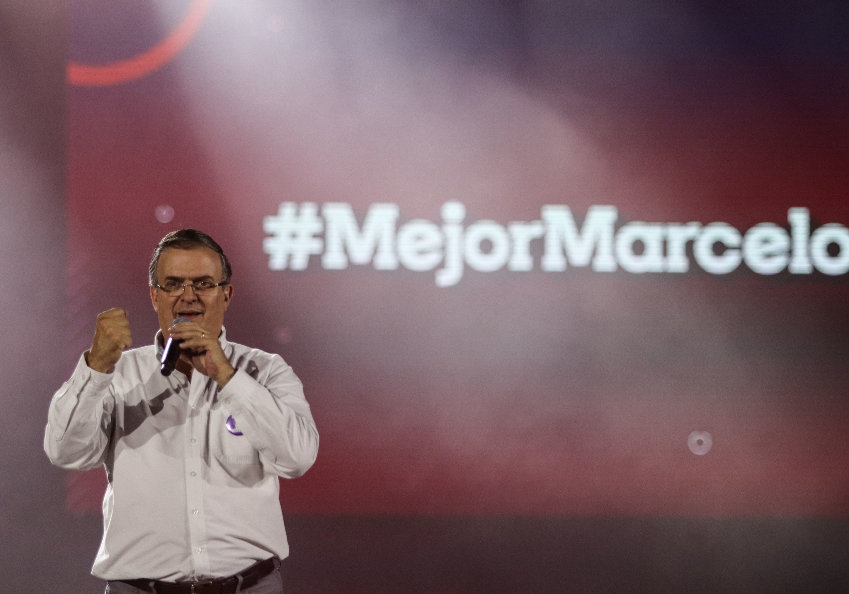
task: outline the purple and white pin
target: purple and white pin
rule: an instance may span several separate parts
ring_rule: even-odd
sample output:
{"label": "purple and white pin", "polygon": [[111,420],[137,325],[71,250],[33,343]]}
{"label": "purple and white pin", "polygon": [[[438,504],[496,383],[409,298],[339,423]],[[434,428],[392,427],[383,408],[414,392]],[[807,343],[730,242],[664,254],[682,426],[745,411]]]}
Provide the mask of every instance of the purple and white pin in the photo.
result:
{"label": "purple and white pin", "polygon": [[227,431],[233,435],[237,436],[241,436],[244,434],[238,430],[236,426],[236,423],[232,415],[227,418],[225,425]]}

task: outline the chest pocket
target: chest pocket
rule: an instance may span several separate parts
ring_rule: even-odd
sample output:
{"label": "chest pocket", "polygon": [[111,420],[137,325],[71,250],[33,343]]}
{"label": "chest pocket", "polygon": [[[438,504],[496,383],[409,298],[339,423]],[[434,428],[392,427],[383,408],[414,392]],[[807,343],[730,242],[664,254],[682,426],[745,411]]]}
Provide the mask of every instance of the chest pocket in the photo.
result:
{"label": "chest pocket", "polygon": [[225,427],[226,416],[222,406],[211,411],[209,443],[210,463],[214,474],[216,468],[224,471],[224,475],[243,484],[248,484],[256,482],[262,479],[263,471],[258,452],[244,435],[233,435]]}

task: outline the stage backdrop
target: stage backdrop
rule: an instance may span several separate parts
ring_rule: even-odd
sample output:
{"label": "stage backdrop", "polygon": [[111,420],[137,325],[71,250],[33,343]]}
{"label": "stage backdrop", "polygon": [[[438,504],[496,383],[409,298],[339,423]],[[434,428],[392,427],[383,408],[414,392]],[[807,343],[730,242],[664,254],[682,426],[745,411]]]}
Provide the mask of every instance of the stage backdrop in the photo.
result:
{"label": "stage backdrop", "polygon": [[[57,363],[65,376],[91,340],[95,315],[111,306],[128,309],[135,345],[151,342],[157,327],[145,277],[152,248],[167,231],[188,226],[206,230],[222,244],[233,262],[234,299],[226,321],[228,338],[282,354],[302,378],[321,436],[319,460],[306,477],[282,483],[281,501],[292,534],[289,582],[294,591],[585,591],[602,589],[740,591],[845,583],[846,518],[849,514],[849,409],[846,359],[849,285],[849,130],[846,117],[848,9],[834,3],[725,8],[706,2],[516,2],[76,0],[67,4],[66,140],[67,276],[64,292],[65,345]],[[76,522],[96,524],[105,476],[94,472],[61,474],[66,511]]]}

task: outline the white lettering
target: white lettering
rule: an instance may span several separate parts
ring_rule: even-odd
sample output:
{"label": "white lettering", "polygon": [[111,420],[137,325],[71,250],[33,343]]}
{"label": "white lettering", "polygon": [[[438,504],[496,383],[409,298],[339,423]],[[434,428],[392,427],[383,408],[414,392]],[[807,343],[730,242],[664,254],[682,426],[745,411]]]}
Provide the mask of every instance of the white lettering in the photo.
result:
{"label": "white lettering", "polygon": [[[469,226],[466,232],[464,243],[467,264],[473,269],[484,272],[490,272],[498,270],[505,266],[509,258],[511,246],[507,230],[502,226],[492,221],[480,221]],[[484,242],[490,244],[490,250],[483,249]]]}
{"label": "white lettering", "polygon": [[[632,222],[624,225],[616,235],[615,250],[619,264],[624,270],[634,273],[662,272],[664,266],[663,251],[663,244],[664,234],[661,225]],[[639,253],[634,246],[638,244],[643,246]]]}
{"label": "white lettering", "polygon": [[545,252],[542,258],[541,267],[544,271],[561,271],[567,268],[567,257],[572,266],[583,267],[589,265],[592,254],[596,253],[593,263],[593,270],[600,272],[608,272],[616,270],[616,261],[613,254],[613,244],[614,226],[618,216],[617,208],[610,206],[590,206],[580,233],[570,210],[567,206],[546,205],[541,208],[541,215],[546,226],[545,245]]}
{"label": "white lettering", "polygon": [[442,259],[443,236],[437,225],[428,221],[416,220],[403,225],[399,230],[397,236],[397,248],[399,261],[405,268],[415,271],[425,271],[434,269]]}
{"label": "white lettering", "polygon": [[377,203],[372,205],[365,218],[362,233],[358,229],[351,205],[343,203],[326,203],[321,210],[326,222],[325,241],[325,251],[322,257],[322,263],[325,269],[346,269],[349,260],[355,264],[364,265],[372,262],[375,268],[381,270],[393,270],[399,266],[394,251],[395,224],[399,213],[399,207],[394,204]]}
{"label": "white lettering", "polygon": [[712,275],[723,275],[736,271],[743,265],[757,275],[822,273],[831,276],[849,274],[849,228],[839,223],[829,223],[812,230],[809,209],[798,206],[787,211],[787,228],[771,222],[758,223],[744,232],[725,222],[652,223],[633,221],[617,226],[618,208],[608,205],[590,205],[580,227],[568,205],[543,205],[540,211],[540,220],[511,222],[507,226],[491,219],[466,222],[467,208],[456,200],[443,203],[440,222],[416,218],[399,226],[400,206],[390,203],[373,203],[359,224],[352,205],[345,203],[327,203],[319,209],[317,203],[281,203],[277,214],[263,218],[263,249],[269,256],[270,270],[302,270],[308,267],[312,256],[318,256],[326,270],[344,270],[351,264],[382,270],[406,269],[417,272],[433,271],[437,287],[450,287],[460,282],[466,267],[485,274],[501,270],[559,272],[572,268],[590,268],[595,272],[623,271],[632,274],[687,273],[694,266]]}
{"label": "white lettering", "polygon": [[531,244],[533,240],[543,237],[545,228],[541,221],[535,221],[533,222],[513,222],[508,227],[513,246],[513,250],[508,265],[508,269],[515,271],[528,271],[533,270],[534,262],[531,253]]}
{"label": "white lettering", "polygon": [[[694,243],[694,255],[695,259],[702,269],[712,274],[727,274],[733,271],[740,265],[742,258],[739,249],[741,238],[739,231],[726,223],[718,222],[707,225]],[[722,246],[726,249],[717,251],[715,246]]]}
{"label": "white lettering", "polygon": [[796,274],[808,274],[812,272],[813,268],[809,255],[808,246],[810,238],[810,218],[808,209],[804,208],[790,208],[788,212],[788,220],[790,224],[792,244],[792,256],[789,265],[789,272]]}
{"label": "white lettering", "polygon": [[766,275],[777,274],[786,268],[789,258],[788,249],[790,245],[790,240],[787,231],[772,223],[762,223],[753,227],[745,234],[743,242],[743,254],[745,263],[756,273]]}
{"label": "white lettering", "polygon": [[673,273],[685,273],[689,271],[689,259],[687,256],[686,247],[688,243],[692,242],[697,238],[702,226],[699,223],[691,222],[686,224],[680,224],[674,223],[666,225],[667,249],[667,257],[665,263],[665,271]]}
{"label": "white lettering", "polygon": [[463,256],[462,223],[466,215],[466,210],[464,204],[457,202],[446,202],[441,209],[442,218],[445,222],[443,229],[445,236],[445,267],[436,272],[435,279],[437,286],[442,287],[452,286],[458,283],[463,273]]}
{"label": "white lettering", "polygon": [[[828,275],[841,275],[849,272],[849,230],[841,224],[832,223],[824,225],[815,231],[811,235],[810,249],[812,262],[818,271]],[[828,250],[830,245],[835,245],[837,252],[834,256],[830,255]]]}

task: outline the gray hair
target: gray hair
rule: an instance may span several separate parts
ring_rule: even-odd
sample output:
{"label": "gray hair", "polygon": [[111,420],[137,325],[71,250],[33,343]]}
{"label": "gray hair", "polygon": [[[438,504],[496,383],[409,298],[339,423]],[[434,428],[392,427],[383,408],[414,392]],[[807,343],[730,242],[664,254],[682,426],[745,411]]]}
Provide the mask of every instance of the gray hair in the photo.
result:
{"label": "gray hair", "polygon": [[151,286],[156,286],[158,262],[163,251],[170,248],[183,249],[191,249],[201,247],[206,247],[217,253],[221,260],[223,275],[221,282],[230,283],[232,272],[229,260],[218,243],[205,233],[194,229],[182,229],[169,233],[161,240],[154,250],[152,259],[149,266],[149,282]]}

